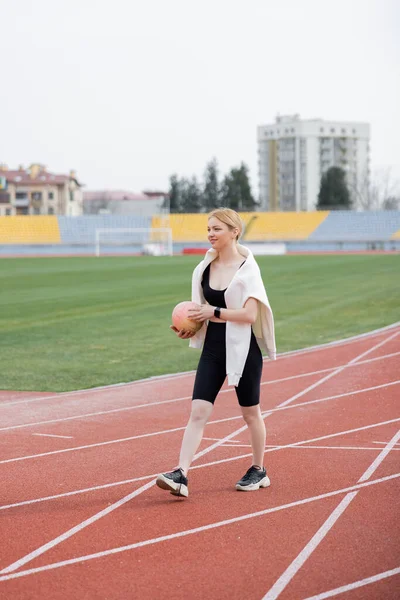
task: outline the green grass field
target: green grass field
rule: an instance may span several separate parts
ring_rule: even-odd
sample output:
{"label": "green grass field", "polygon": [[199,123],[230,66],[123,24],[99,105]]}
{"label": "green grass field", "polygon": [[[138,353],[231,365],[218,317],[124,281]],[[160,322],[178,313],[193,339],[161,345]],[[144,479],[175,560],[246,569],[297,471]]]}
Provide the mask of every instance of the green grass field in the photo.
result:
{"label": "green grass field", "polygon": [[[199,352],[188,348],[188,342],[180,340],[169,330],[171,310],[177,302],[190,298],[191,272],[200,257],[183,256],[179,257],[63,258],[41,258],[5,259],[0,261],[0,389],[48,391],[65,391],[139,379],[155,375],[196,369]],[[400,320],[400,255],[327,255],[323,256],[283,256],[258,258],[274,314],[278,352],[305,347],[365,332]]]}

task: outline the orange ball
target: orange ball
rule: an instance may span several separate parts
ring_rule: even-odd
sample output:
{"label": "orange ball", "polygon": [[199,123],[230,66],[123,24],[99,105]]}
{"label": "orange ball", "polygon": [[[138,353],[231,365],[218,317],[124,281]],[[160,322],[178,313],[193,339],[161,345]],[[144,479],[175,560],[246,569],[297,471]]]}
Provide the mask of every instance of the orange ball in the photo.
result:
{"label": "orange ball", "polygon": [[187,332],[196,333],[202,326],[203,322],[197,322],[189,318],[188,313],[189,309],[195,308],[196,304],[192,302],[188,301],[183,301],[176,305],[172,313],[172,323],[175,328],[180,331],[183,330]]}

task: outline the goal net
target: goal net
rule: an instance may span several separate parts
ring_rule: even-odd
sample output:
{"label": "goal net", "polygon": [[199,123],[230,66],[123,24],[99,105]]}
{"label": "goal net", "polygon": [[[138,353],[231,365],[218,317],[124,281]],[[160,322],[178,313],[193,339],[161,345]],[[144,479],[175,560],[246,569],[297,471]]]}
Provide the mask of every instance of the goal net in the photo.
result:
{"label": "goal net", "polygon": [[157,256],[168,255],[173,256],[172,231],[170,228],[103,228],[95,230],[95,250],[96,256],[115,254],[136,254]]}

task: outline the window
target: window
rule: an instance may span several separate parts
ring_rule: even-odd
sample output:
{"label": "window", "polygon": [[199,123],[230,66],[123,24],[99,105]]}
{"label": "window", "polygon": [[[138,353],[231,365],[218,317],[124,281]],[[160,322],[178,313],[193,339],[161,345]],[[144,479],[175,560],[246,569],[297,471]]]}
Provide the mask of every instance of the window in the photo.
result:
{"label": "window", "polygon": [[27,199],[28,195],[27,197],[27,192],[16,192],[16,199]]}
{"label": "window", "polygon": [[31,196],[32,200],[37,201],[41,201],[42,199],[42,192],[32,192]]}
{"label": "window", "polygon": [[5,215],[7,216],[11,214],[11,210],[10,208],[6,208],[5,211]]}
{"label": "window", "polygon": [[53,215],[54,213],[54,209],[53,207],[49,207],[48,209],[48,213],[49,215]]}
{"label": "window", "polygon": [[53,200],[54,198],[54,192],[48,192],[48,198],[49,200]]}
{"label": "window", "polygon": [[321,134],[322,133],[324,132],[324,128],[322,126],[320,129]]}
{"label": "window", "polygon": [[71,189],[69,192],[69,196],[71,203],[74,199],[74,193]]}
{"label": "window", "polygon": [[331,130],[331,133],[335,133],[335,128],[331,128],[330,132]]}
{"label": "window", "polygon": [[33,210],[33,214],[36,215],[40,215],[40,208],[38,207],[34,207]]}

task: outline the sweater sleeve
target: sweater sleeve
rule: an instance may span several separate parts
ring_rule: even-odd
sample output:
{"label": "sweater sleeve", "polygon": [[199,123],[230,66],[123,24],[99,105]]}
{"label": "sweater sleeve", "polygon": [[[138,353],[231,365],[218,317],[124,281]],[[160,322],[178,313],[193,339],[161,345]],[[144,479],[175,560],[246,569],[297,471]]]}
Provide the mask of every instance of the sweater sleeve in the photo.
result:
{"label": "sweater sleeve", "polygon": [[243,302],[243,306],[249,298],[255,298],[258,302],[258,312],[256,321],[253,326],[253,330],[258,342],[264,349],[271,360],[276,360],[276,354],[275,331],[273,313],[269,301],[265,287],[259,269],[250,277],[241,282],[244,287]]}
{"label": "sweater sleeve", "polygon": [[[192,289],[191,300],[197,304],[201,304],[204,303],[204,298],[202,298],[200,283],[200,276],[202,271],[203,261],[197,265],[193,272],[192,279]],[[203,322],[203,325],[199,331],[195,335],[189,339],[189,347],[198,349],[202,347],[204,341],[207,324]]]}

